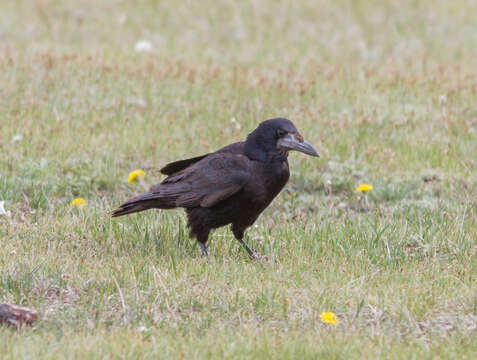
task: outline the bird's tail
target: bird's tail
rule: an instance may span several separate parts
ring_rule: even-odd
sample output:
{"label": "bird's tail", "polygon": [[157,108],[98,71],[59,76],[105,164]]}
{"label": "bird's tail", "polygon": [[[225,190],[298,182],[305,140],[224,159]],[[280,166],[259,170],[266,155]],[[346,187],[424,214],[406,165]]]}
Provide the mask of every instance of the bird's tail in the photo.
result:
{"label": "bird's tail", "polygon": [[132,198],[122,204],[116,209],[112,212],[111,217],[117,217],[133,213],[144,211],[153,208],[168,209],[176,207],[175,205],[175,201],[169,197],[165,198],[157,193],[146,193]]}

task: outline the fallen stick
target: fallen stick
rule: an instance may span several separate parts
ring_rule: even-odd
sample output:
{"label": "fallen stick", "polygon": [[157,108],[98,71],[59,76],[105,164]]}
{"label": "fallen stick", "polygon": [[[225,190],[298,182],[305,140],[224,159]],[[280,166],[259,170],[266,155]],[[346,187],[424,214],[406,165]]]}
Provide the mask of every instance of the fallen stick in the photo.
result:
{"label": "fallen stick", "polygon": [[9,325],[19,327],[24,326],[31,326],[36,319],[38,313],[33,309],[17,306],[15,305],[2,303],[0,306],[0,324],[5,323]]}

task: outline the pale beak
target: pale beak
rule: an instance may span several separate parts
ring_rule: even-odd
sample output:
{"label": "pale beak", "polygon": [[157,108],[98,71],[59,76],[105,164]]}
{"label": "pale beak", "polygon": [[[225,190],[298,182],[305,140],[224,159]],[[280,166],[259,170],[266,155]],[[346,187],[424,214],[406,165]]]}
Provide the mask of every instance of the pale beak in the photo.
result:
{"label": "pale beak", "polygon": [[295,150],[306,154],[312,156],[317,157],[321,156],[319,154],[310,143],[303,139],[301,135],[297,133],[293,134],[289,133],[281,138],[276,142],[278,147],[287,151],[290,150]]}

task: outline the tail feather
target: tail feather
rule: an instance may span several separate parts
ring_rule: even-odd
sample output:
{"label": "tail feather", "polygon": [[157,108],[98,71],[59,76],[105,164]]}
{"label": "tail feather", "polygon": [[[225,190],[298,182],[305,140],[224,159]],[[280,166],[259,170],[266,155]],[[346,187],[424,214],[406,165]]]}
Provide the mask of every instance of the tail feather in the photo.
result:
{"label": "tail feather", "polygon": [[147,193],[135,197],[130,199],[121,205],[111,213],[111,217],[117,217],[133,213],[144,211],[152,208],[167,209],[176,207],[174,199],[162,197],[159,193]]}
{"label": "tail feather", "polygon": [[117,217],[133,213],[144,211],[149,209],[153,207],[154,206],[146,206],[146,204],[137,203],[135,204],[125,204],[114,210],[111,215],[113,217]]}

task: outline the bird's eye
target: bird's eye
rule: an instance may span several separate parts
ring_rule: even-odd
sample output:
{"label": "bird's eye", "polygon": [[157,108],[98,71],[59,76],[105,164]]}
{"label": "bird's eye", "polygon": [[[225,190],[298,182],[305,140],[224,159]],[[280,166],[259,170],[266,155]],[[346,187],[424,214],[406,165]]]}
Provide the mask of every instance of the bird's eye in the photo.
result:
{"label": "bird's eye", "polygon": [[286,131],[285,131],[281,129],[277,129],[276,136],[277,134],[277,138],[278,138],[282,137],[286,135]]}

